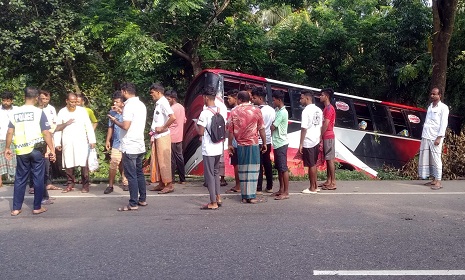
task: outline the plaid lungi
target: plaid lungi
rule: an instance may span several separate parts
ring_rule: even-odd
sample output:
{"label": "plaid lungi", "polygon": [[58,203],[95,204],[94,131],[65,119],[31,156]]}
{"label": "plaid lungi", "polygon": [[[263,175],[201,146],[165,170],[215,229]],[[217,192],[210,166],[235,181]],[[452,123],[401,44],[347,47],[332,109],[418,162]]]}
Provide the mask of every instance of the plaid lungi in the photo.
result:
{"label": "plaid lungi", "polygon": [[241,187],[241,191],[242,199],[252,199],[256,198],[256,191],[259,173],[260,165],[260,152],[259,145],[243,146],[238,145],[237,149],[238,159],[238,170],[240,183]]}
{"label": "plaid lungi", "polygon": [[[4,155],[4,153],[6,146],[6,141],[4,140],[0,140],[0,176],[6,174],[7,174],[11,177],[14,177],[16,169],[16,157],[14,154],[12,159],[11,160],[7,160]],[[13,153],[14,153],[15,149],[14,145],[12,144],[9,146]]]}

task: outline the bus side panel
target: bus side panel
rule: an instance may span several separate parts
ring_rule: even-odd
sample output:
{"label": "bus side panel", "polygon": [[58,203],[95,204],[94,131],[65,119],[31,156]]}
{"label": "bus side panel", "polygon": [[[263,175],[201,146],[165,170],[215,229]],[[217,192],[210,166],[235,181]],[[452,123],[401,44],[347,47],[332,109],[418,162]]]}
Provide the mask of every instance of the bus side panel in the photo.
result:
{"label": "bus side panel", "polygon": [[[400,168],[418,153],[420,145],[420,141],[415,139],[371,133],[365,133],[362,131],[354,131],[340,130],[337,134],[338,139],[341,139],[341,142],[347,146],[347,138],[350,138],[353,142],[356,138],[359,142],[354,149],[353,144],[351,144],[349,149],[352,150],[354,155],[370,167],[374,169],[380,168],[384,165]],[[364,137],[357,136],[353,136],[354,132],[362,133]]]}

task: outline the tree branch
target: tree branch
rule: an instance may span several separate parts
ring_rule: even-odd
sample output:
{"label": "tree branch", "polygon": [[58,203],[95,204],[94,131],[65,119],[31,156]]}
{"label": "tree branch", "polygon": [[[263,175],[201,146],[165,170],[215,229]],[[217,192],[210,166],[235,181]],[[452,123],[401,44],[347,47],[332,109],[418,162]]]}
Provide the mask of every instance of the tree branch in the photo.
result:
{"label": "tree branch", "polygon": [[170,46],[171,51],[183,58],[190,62],[192,61],[192,59],[188,54],[181,50],[176,49],[176,48]]}

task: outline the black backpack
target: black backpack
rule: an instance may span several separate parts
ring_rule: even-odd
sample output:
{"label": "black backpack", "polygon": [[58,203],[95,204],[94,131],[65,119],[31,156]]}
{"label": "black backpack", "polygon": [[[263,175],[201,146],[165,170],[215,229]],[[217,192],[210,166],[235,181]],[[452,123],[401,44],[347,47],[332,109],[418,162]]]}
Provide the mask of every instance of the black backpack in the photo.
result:
{"label": "black backpack", "polygon": [[219,143],[225,141],[226,134],[225,125],[225,121],[223,117],[219,112],[219,108],[217,108],[217,112],[216,112],[210,108],[208,108],[214,115],[212,116],[210,130],[206,129],[213,143]]}

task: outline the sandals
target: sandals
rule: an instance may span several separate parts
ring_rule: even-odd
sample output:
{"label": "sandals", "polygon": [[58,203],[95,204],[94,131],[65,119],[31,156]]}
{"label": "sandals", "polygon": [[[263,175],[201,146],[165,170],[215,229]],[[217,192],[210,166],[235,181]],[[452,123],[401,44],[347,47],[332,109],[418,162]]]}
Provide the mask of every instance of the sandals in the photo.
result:
{"label": "sandals", "polygon": [[276,195],[275,200],[282,200],[289,199],[289,195],[286,195],[282,194],[277,196]]}
{"label": "sandals", "polygon": [[143,206],[144,207],[148,205],[149,204],[145,201],[139,201],[138,204],[139,206]]}
{"label": "sandals", "polygon": [[63,192],[61,193],[67,193],[73,191],[74,189],[75,188],[69,186],[67,187],[61,191]]}
{"label": "sandals", "polygon": [[226,193],[229,193],[227,194],[232,193],[238,193],[241,191],[239,190],[234,189],[236,188],[232,188],[228,190],[226,190]]}
{"label": "sandals", "polygon": [[134,206],[126,205],[126,206],[118,208],[117,211],[121,212],[130,211],[134,211],[138,210],[138,206]]}
{"label": "sandals", "polygon": [[53,185],[51,185],[51,184],[47,186],[46,189],[49,190],[63,190],[63,188],[57,187]]}
{"label": "sandals", "polygon": [[173,192],[174,192],[174,187],[168,188],[164,187],[166,188],[163,188],[160,192],[159,190],[158,194],[167,194]]}
{"label": "sandals", "polygon": [[21,214],[22,210],[14,210],[12,211],[11,212],[11,216],[19,216],[17,215]]}
{"label": "sandals", "polygon": [[206,204],[204,205],[199,209],[204,210],[217,210],[220,208],[218,207],[209,207],[209,204]]}
{"label": "sandals", "polygon": [[241,203],[242,201],[242,203],[255,204],[260,203],[265,201],[264,199],[260,198],[261,199],[255,198],[251,199],[242,199]]}
{"label": "sandals", "polygon": [[43,213],[47,211],[47,208],[41,207],[40,209],[34,210],[31,212],[35,215],[37,215]]}
{"label": "sandals", "polygon": [[34,188],[30,188],[28,192],[30,194],[34,194]]}
{"label": "sandals", "polygon": [[336,190],[337,188],[335,186],[331,188],[330,188],[327,186],[320,188],[323,190]]}

